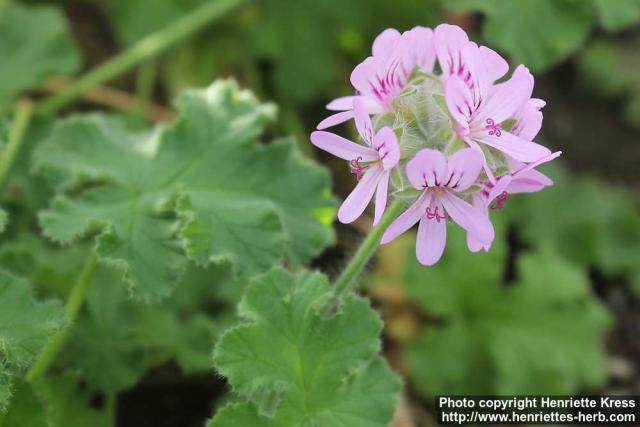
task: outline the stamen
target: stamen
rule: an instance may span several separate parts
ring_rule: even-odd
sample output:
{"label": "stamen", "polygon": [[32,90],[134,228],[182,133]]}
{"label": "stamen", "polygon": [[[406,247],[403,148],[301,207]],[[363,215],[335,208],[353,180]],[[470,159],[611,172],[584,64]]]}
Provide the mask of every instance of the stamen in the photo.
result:
{"label": "stamen", "polygon": [[356,159],[352,159],[350,162],[351,169],[352,167],[351,173],[356,175],[358,181],[360,181],[361,180],[364,173],[370,166],[371,165],[361,165],[360,162],[362,162],[362,156],[358,156]]}
{"label": "stamen", "polygon": [[447,212],[445,210],[442,215],[440,215],[438,206],[437,205],[433,211],[432,211],[430,207],[427,207],[426,211],[426,215],[427,219],[435,219],[438,223],[442,220],[446,220],[449,217]]}
{"label": "stamen", "polygon": [[504,191],[499,195],[497,196],[495,200],[495,204],[490,208],[493,210],[502,209],[504,206],[505,201],[506,203],[508,196],[508,192]]}
{"label": "stamen", "polygon": [[500,137],[502,133],[501,134],[501,129],[499,124],[496,124],[494,120],[491,118],[487,118],[486,120],[487,126],[485,126],[485,129],[490,129],[489,134],[490,135],[495,135],[496,137]]}

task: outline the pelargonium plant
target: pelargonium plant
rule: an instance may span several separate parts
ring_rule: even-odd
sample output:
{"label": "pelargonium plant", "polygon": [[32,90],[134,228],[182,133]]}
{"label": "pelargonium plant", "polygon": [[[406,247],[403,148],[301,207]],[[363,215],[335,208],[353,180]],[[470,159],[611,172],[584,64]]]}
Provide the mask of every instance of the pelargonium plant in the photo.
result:
{"label": "pelargonium plant", "polygon": [[[416,27],[403,33],[393,29],[384,30],[374,41],[371,56],[355,67],[350,77],[356,95],[338,98],[327,105],[328,110],[338,111],[322,121],[310,138],[314,145],[347,161],[358,184],[339,208],[338,219],[347,224],[361,216],[375,195],[375,211],[373,224],[383,228],[381,244],[388,243],[419,222],[415,254],[422,264],[433,265],[441,258],[446,244],[447,224],[451,221],[466,230],[468,249],[474,252],[490,249],[495,234],[489,212],[504,206],[509,194],[536,192],[554,183],[534,168],[561,155],[534,141],[542,125],[544,101],[532,97],[534,78],[524,65],[519,65],[509,78],[505,78],[509,70],[508,63],[495,51],[471,41],[459,26],[443,24],[434,29]],[[353,142],[324,129],[354,119],[361,141]]]}

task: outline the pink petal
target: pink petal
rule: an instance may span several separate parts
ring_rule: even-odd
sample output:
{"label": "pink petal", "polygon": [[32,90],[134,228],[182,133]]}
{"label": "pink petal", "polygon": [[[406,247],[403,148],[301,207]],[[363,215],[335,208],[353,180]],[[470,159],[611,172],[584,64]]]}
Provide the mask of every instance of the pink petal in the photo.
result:
{"label": "pink petal", "polygon": [[543,118],[543,114],[538,110],[544,105],[544,101],[535,98],[527,101],[515,114],[516,122],[511,131],[514,134],[526,140],[531,141],[535,138],[541,129]]}
{"label": "pink petal", "polygon": [[356,98],[362,98],[357,96],[346,96],[337,98],[332,101],[326,105],[327,110],[338,111],[342,111],[351,110],[353,107],[353,103]]}
{"label": "pink petal", "polygon": [[428,191],[424,191],[407,210],[397,217],[391,225],[387,229],[383,235],[381,241],[382,245],[388,243],[409,229],[419,221],[421,217],[425,215],[426,209],[429,205],[431,200],[431,196]]}
{"label": "pink petal", "polygon": [[390,172],[385,171],[380,180],[377,187],[376,193],[374,218],[373,225],[377,225],[385,211],[387,203],[388,187]]}
{"label": "pink petal", "polygon": [[534,86],[533,78],[528,71],[515,73],[510,80],[495,86],[488,100],[475,116],[472,125],[484,126],[486,119],[490,118],[497,124],[501,123],[507,119],[513,117],[518,109],[530,98]]}
{"label": "pink petal", "polygon": [[422,189],[428,186],[436,186],[445,184],[447,165],[445,157],[440,151],[432,149],[422,149],[407,163],[406,170],[408,178],[414,188],[418,189]]}
{"label": "pink petal", "polygon": [[461,67],[461,52],[463,47],[469,40],[464,30],[457,26],[446,24],[441,24],[434,29],[434,43],[435,49],[442,72],[443,78],[446,79],[450,76],[456,74]]}
{"label": "pink petal", "polygon": [[480,46],[480,53],[482,57],[487,72],[487,76],[490,82],[494,82],[504,76],[508,72],[509,66],[506,60],[497,53],[491,49],[484,46]]}
{"label": "pink petal", "polygon": [[377,76],[386,76],[387,67],[382,59],[375,57],[368,57],[354,68],[351,75],[350,80],[354,88],[361,94],[367,96],[372,96],[372,85],[371,83],[376,81]]}
{"label": "pink petal", "polygon": [[495,178],[491,169],[486,159],[486,156],[477,142],[468,137],[462,139],[472,148],[480,152],[482,156],[483,168],[490,182],[495,183]]}
{"label": "pink petal", "polygon": [[353,109],[356,127],[358,132],[363,139],[369,146],[373,146],[373,126],[371,120],[369,116],[366,112],[364,108],[363,103],[359,99],[355,99],[353,103]]}
{"label": "pink petal", "polygon": [[397,44],[400,39],[400,33],[395,29],[390,28],[385,30],[376,37],[373,43],[372,52],[373,56],[385,59],[390,57],[394,50]]}
{"label": "pink petal", "polygon": [[444,207],[451,219],[474,236],[478,240],[484,244],[490,244],[494,238],[494,230],[487,214],[482,211],[480,207],[475,207],[466,202],[454,195],[447,192],[442,196],[441,200]]}
{"label": "pink petal", "polygon": [[532,170],[525,173],[526,174],[512,180],[510,184],[507,188],[508,193],[516,194],[519,193],[532,193],[540,191],[546,187],[553,185],[553,181],[539,171]]}
{"label": "pink petal", "polygon": [[489,250],[491,245],[485,245],[481,242],[474,238],[471,234],[467,233],[467,245],[469,250],[474,253],[478,252],[483,249],[487,252]]}
{"label": "pink petal", "polygon": [[418,229],[416,244],[416,255],[418,260],[421,264],[430,266],[436,263],[442,256],[446,244],[447,224],[446,220],[437,221],[436,219],[428,219],[425,215],[420,221]]}
{"label": "pink petal", "polygon": [[474,184],[479,175],[483,165],[483,155],[481,151],[471,148],[466,148],[459,151],[449,157],[445,183],[448,187],[458,192],[464,191]]}
{"label": "pink petal", "polygon": [[487,72],[480,50],[477,44],[470,42],[462,48],[462,60],[467,70],[459,75],[469,87],[472,94],[473,104],[473,112],[486,101],[489,86],[490,82],[488,81]]}
{"label": "pink petal", "polygon": [[405,56],[404,64],[407,72],[409,74],[416,65],[426,71],[432,72],[436,57],[433,42],[433,31],[425,27],[417,26],[412,29],[402,34],[402,42],[406,43],[408,47]]}
{"label": "pink petal", "polygon": [[505,191],[511,192],[507,190],[513,179],[511,175],[507,174],[498,178],[493,188],[490,190],[489,195],[486,200],[486,207],[497,197]]}
{"label": "pink petal", "polygon": [[321,130],[340,124],[349,120],[353,117],[353,111],[345,111],[334,114],[328,117],[323,120],[317,125],[317,129]]}
{"label": "pink petal", "polygon": [[457,123],[459,124],[461,129],[458,133],[462,133],[461,137],[468,133],[469,127],[469,122],[474,110],[472,95],[468,87],[461,79],[456,76],[452,76],[446,83],[445,92],[445,98],[449,112]]}
{"label": "pink petal", "polygon": [[317,147],[338,157],[350,161],[362,157],[361,161],[365,162],[376,161],[378,160],[378,155],[373,149],[357,144],[342,137],[326,131],[314,131],[310,136],[311,142]]}
{"label": "pink petal", "polygon": [[539,191],[548,186],[553,185],[553,181],[545,175],[533,169],[539,165],[550,161],[560,156],[562,152],[558,151],[529,164],[525,164],[509,158],[509,164],[513,171],[511,175],[513,178],[507,189],[508,193],[530,193]]}
{"label": "pink petal", "polygon": [[496,149],[517,160],[525,162],[533,162],[552,153],[548,148],[534,142],[527,141],[502,129],[499,137],[495,135],[489,135],[489,129],[483,129],[483,130],[473,134],[473,139],[478,142],[483,143]]}
{"label": "pink petal", "polygon": [[371,200],[378,184],[378,183],[384,172],[378,167],[372,167],[364,173],[364,175],[350,194],[341,205],[338,212],[338,218],[341,222],[346,224],[355,221],[364,211]]}
{"label": "pink petal", "polygon": [[382,165],[385,170],[390,170],[398,164],[400,157],[400,147],[396,135],[391,128],[385,126],[378,131],[374,138],[373,147],[375,149],[382,160]]}
{"label": "pink petal", "polygon": [[535,161],[526,165],[522,163],[516,161],[512,159],[509,159],[509,163],[512,170],[512,174],[515,176],[533,169],[540,165],[548,162],[553,160],[561,155],[563,151],[558,151],[549,154],[549,155],[542,157]]}
{"label": "pink petal", "polygon": [[[474,253],[479,251],[483,249],[487,252],[490,248],[491,244],[484,244],[477,239],[471,234],[467,232],[467,245],[469,250]],[[479,209],[481,213],[488,215],[489,212],[487,208],[490,202],[487,198],[479,192],[473,193],[473,206]]]}
{"label": "pink petal", "polygon": [[363,96],[347,96],[338,98],[327,104],[326,108],[333,111],[345,111],[353,109],[353,103],[356,99],[361,101],[366,112],[371,115],[374,114],[379,114],[384,112],[379,103],[373,99],[369,97]]}

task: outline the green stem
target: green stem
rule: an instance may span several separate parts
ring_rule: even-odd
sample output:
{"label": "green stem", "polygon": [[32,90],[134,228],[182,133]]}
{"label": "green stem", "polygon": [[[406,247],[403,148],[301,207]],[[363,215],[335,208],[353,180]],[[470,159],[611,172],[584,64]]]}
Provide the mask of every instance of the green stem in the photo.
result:
{"label": "green stem", "polygon": [[87,90],[112,79],[131,68],[138,63],[152,57],[185,38],[204,28],[211,22],[247,0],[217,0],[207,2],[166,27],[141,39],[126,50],[90,71],[76,81],[73,85],[41,102],[37,107],[38,112],[44,114],[52,114],[62,107],[81,96]]}
{"label": "green stem", "polygon": [[15,115],[9,133],[9,140],[2,152],[0,156],[0,189],[2,188],[19,150],[29,126],[32,117],[33,105],[29,100],[20,100],[17,104]]}
{"label": "green stem", "polygon": [[135,115],[142,120],[146,119],[145,113],[150,103],[153,93],[154,85],[156,77],[156,61],[152,60],[142,64],[141,65],[138,70],[136,82],[136,103],[137,103]]}
{"label": "green stem", "polygon": [[116,426],[117,410],[117,394],[114,392],[107,392],[105,398],[105,409],[107,417],[107,426],[112,427]]}
{"label": "green stem", "polygon": [[396,218],[404,206],[403,202],[399,200],[395,200],[386,210],[380,221],[375,228],[373,228],[362,243],[337,280],[334,285],[334,296],[328,307],[327,316],[331,315],[340,299],[350,288],[378,247],[381,238],[384,232],[395,218]]}
{"label": "green stem", "polygon": [[66,305],[67,323],[61,330],[57,332],[44,348],[31,368],[26,375],[26,380],[32,383],[41,378],[47,371],[64,345],[74,322],[83,303],[89,283],[97,265],[97,259],[94,253],[92,253],[86,263],[76,280],[69,294]]}

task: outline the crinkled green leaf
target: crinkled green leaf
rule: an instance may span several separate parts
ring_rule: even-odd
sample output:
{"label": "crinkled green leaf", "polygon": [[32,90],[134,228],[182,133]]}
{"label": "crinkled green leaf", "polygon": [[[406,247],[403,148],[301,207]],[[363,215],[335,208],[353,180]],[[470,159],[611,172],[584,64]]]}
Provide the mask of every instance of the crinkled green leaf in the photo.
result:
{"label": "crinkled green leaf", "polygon": [[36,232],[20,228],[16,236],[7,236],[7,241],[3,241],[0,245],[0,266],[10,272],[19,276],[24,277],[34,286],[38,293],[51,294],[66,296],[83,265],[89,248],[85,245],[77,245],[65,247],[55,246],[45,240]]}
{"label": "crinkled green leaf", "polygon": [[96,409],[91,406],[92,395],[83,383],[79,375],[72,373],[62,375],[50,376],[36,384],[37,393],[42,396],[48,416],[49,427],[110,427],[108,415],[104,411]]}
{"label": "crinkled green leaf", "polygon": [[50,427],[45,410],[41,401],[31,386],[23,380],[15,380],[14,392],[9,406],[4,413],[0,412],[0,427]]}
{"label": "crinkled green leaf", "polygon": [[590,2],[577,0],[520,0],[516,1],[502,0],[446,0],[445,6],[457,11],[478,11],[486,15],[483,31],[484,37],[491,46],[508,52],[515,63],[522,63],[535,70],[543,70],[559,62],[578,49],[584,42],[592,26],[593,14],[593,7]]}
{"label": "crinkled green leaf", "polygon": [[63,14],[55,7],[42,5],[34,6],[3,2],[0,6],[0,71],[0,107],[4,106],[21,92],[38,85],[50,74],[66,74],[74,72],[79,67],[79,56],[66,27],[66,22]]}
{"label": "crinkled green leaf", "polygon": [[405,282],[410,296],[425,314],[438,320],[427,327],[408,348],[406,358],[412,380],[423,393],[430,396],[441,394],[571,394],[584,387],[597,387],[605,378],[605,360],[602,337],[610,322],[610,316],[592,293],[585,273],[555,253],[543,252],[521,255],[517,263],[516,282],[503,284],[506,265],[504,242],[498,237],[491,252],[473,254],[467,250],[463,231],[450,226],[450,236],[444,257],[435,267],[425,268],[409,257]]}
{"label": "crinkled green leaf", "polygon": [[339,313],[330,319],[323,319],[319,311],[333,294],[326,277],[317,273],[302,272],[293,274],[277,268],[256,280],[247,290],[240,307],[240,314],[248,321],[225,332],[214,351],[214,363],[219,372],[226,376],[238,397],[236,402],[224,408],[210,423],[209,427],[246,426],[298,427],[313,425],[319,427],[364,427],[387,426],[393,415],[400,384],[379,355],[380,345],[381,320],[365,299],[352,295],[345,297]]}
{"label": "crinkled green leaf", "polygon": [[29,366],[47,342],[52,334],[62,327],[65,321],[65,314],[61,304],[57,301],[37,302],[33,299],[29,285],[26,281],[0,270],[0,410],[7,404],[6,399],[11,395],[10,375],[23,370]]}
{"label": "crinkled green leaf", "polygon": [[609,31],[617,31],[629,26],[640,21],[640,1],[636,0],[593,0],[598,13],[600,22],[605,29]]}
{"label": "crinkled green leaf", "polygon": [[46,343],[51,335],[63,325],[65,317],[61,304],[57,301],[37,302],[33,299],[28,283],[24,280],[11,275],[5,272],[0,272],[0,355],[4,363],[10,367],[21,368],[28,366]]}
{"label": "crinkled green leaf", "polygon": [[86,298],[85,309],[74,326],[59,365],[63,369],[79,369],[88,383],[95,389],[110,392],[116,392],[135,385],[149,369],[174,360],[185,373],[205,372],[210,369],[211,350],[217,338],[235,319],[235,304],[239,302],[243,287],[239,281],[234,279],[229,266],[217,265],[204,269],[190,268],[171,297],[158,304],[144,304],[131,299],[127,290],[118,280],[117,275],[108,269],[100,268],[96,271]]}
{"label": "crinkled green leaf", "polygon": [[272,105],[261,105],[249,92],[239,91],[234,83],[220,80],[207,89],[188,91],[179,98],[177,105],[180,116],[174,125],[151,132],[129,132],[116,122],[100,116],[74,117],[63,122],[36,153],[35,164],[40,171],[62,181],[60,193],[52,202],[51,207],[40,216],[46,236],[63,243],[70,242],[90,232],[98,232],[96,249],[100,259],[121,268],[139,297],[154,298],[166,296],[186,266],[187,256],[201,265],[211,262],[232,261],[243,276],[263,272],[282,259],[301,264],[316,255],[333,240],[330,226],[317,219],[325,209],[332,209],[333,201],[328,195],[329,178],[325,170],[302,158],[289,140],[280,140],[264,145],[256,142],[265,122],[274,114]]}

